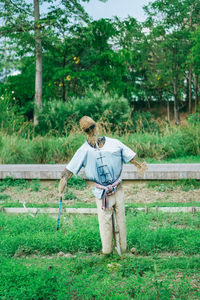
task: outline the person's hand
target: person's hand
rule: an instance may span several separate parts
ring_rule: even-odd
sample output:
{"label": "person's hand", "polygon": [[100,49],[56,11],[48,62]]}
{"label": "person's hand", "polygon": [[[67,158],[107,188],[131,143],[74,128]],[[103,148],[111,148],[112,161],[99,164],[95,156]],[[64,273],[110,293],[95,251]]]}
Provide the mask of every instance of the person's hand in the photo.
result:
{"label": "person's hand", "polygon": [[61,175],[61,179],[60,180],[58,189],[59,197],[63,197],[64,191],[67,184],[68,179],[72,176],[72,172],[68,171],[70,170],[64,169]]}
{"label": "person's hand", "polygon": [[66,177],[62,177],[60,180],[58,188],[59,197],[63,197],[64,191],[67,184],[67,180]]}
{"label": "person's hand", "polygon": [[140,177],[143,177],[145,173],[148,169],[146,162],[141,163],[143,164],[137,164],[136,168],[137,167],[138,176]]}

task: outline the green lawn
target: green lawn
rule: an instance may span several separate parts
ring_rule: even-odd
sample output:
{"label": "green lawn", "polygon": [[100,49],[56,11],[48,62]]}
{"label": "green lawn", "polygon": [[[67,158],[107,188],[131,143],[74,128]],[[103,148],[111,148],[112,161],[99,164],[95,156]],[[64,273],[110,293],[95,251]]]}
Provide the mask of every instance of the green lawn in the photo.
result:
{"label": "green lawn", "polygon": [[122,261],[115,255],[108,258],[103,258],[99,256],[87,256],[82,253],[72,258],[51,257],[47,258],[37,257],[39,258],[2,259],[2,266],[0,270],[0,295],[1,299],[61,299],[132,299],[151,300],[158,299],[186,299],[199,299],[200,294],[199,283],[199,276],[200,262],[199,257],[168,257],[160,257],[156,255],[147,257],[125,257]]}
{"label": "green lawn", "polygon": [[[199,299],[200,293],[199,282],[200,258],[199,254],[200,244],[199,226],[200,222],[200,212],[194,215],[185,213],[174,214],[162,213],[151,213],[147,215],[141,212],[132,211],[126,214],[127,226],[128,248],[137,247],[137,256],[125,254],[122,260],[115,253],[108,257],[103,258],[100,254],[101,248],[97,216],[66,216],[61,218],[61,229],[56,232],[56,220],[48,216],[41,215],[37,217],[8,215],[0,212],[0,259],[1,263],[0,274],[0,299],[93,299]],[[60,252],[67,253],[66,257],[61,257],[57,254]]]}

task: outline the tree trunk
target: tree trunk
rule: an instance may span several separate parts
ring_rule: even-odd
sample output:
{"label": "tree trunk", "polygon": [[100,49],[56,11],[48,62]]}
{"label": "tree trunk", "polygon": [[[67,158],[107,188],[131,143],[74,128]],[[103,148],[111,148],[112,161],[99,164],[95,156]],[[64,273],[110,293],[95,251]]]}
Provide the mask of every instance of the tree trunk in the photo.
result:
{"label": "tree trunk", "polygon": [[7,66],[7,41],[5,37],[4,46],[4,61],[3,76],[3,80],[6,85],[7,82],[8,73]]}
{"label": "tree trunk", "polygon": [[41,26],[38,22],[40,19],[39,4],[39,0],[34,0],[34,8],[35,28],[35,44],[36,60],[36,64],[35,83],[35,94],[34,113],[34,126],[38,125],[38,113],[41,109],[42,103],[42,47],[41,40],[40,36]]}
{"label": "tree trunk", "polygon": [[170,105],[168,99],[167,101],[167,117],[169,123],[170,121]]}
{"label": "tree trunk", "polygon": [[[4,63],[3,76],[3,80],[6,85],[7,81],[8,72],[7,67],[7,39],[5,36],[4,40],[4,44],[3,42],[4,46],[3,45],[4,49],[4,55],[3,53],[4,59]],[[7,10],[7,2],[5,0],[4,6],[4,10],[6,16]],[[7,17],[5,17],[5,26],[7,26]]]}
{"label": "tree trunk", "polygon": [[[62,98],[64,102],[66,99],[66,90],[65,81],[63,77],[62,82]],[[63,70],[65,68],[66,64],[66,58],[64,54],[63,65]]]}
{"label": "tree trunk", "polygon": [[174,116],[175,124],[178,125],[179,125],[180,121],[179,109],[178,104],[179,104],[178,101],[178,97],[177,84],[175,80],[173,84],[174,88]]}
{"label": "tree trunk", "polygon": [[198,75],[195,74],[194,76],[194,80],[195,94],[195,112],[197,112],[198,100]]}
{"label": "tree trunk", "polygon": [[188,108],[189,114],[192,114],[192,71],[190,67],[189,71],[188,80]]}

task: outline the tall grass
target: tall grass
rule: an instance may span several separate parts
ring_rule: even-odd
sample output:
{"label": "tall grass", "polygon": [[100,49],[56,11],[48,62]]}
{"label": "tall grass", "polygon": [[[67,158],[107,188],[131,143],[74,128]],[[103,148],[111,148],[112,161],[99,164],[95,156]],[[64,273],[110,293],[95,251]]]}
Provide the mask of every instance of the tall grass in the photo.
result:
{"label": "tall grass", "polygon": [[[100,134],[105,134],[111,137],[119,139],[137,153],[139,157],[146,159],[158,160],[166,160],[187,157],[194,157],[200,155],[200,124],[193,124],[189,123],[183,127],[170,128],[166,127],[160,131],[155,131],[149,132],[138,130],[137,132],[131,133],[131,129],[123,130],[123,135],[120,131],[120,127],[114,131],[111,130],[112,127],[109,122],[107,123],[102,120],[100,122]],[[36,136],[22,137],[20,133],[9,135],[5,133],[0,133],[0,163],[8,164],[33,163],[64,163],[70,160],[73,155],[86,139],[85,135],[79,131],[77,124],[66,136],[56,136],[48,134],[49,135],[43,136],[38,135]],[[123,126],[130,126],[129,120]]]}
{"label": "tall grass", "polygon": [[81,146],[84,141],[84,135],[77,133],[75,133],[67,137],[43,137],[39,136],[35,138],[31,139],[26,139],[16,135],[8,136],[10,135],[2,135],[0,141],[0,163],[5,164],[11,164],[48,163],[60,163],[68,161],[72,156],[75,151]]}
{"label": "tall grass", "polygon": [[[76,132],[64,137],[51,137],[47,136],[43,137],[39,136],[32,139],[26,139],[16,135],[9,136],[4,134],[0,135],[0,163],[6,164],[35,163],[64,163],[70,160],[73,155],[86,139],[86,138],[81,132]],[[120,139],[124,143],[135,151],[139,157],[147,159],[149,158],[159,160],[175,159],[180,157],[189,156],[200,156],[200,127],[186,126],[188,127],[174,129],[160,134],[156,133],[142,133],[128,134],[121,136],[114,134],[109,136]]]}

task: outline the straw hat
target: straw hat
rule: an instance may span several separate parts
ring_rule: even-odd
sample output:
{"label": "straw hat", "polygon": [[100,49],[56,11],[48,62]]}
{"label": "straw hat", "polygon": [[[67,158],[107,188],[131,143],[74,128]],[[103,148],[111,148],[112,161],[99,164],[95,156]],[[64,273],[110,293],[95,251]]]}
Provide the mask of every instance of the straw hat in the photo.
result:
{"label": "straw hat", "polygon": [[96,124],[96,122],[91,118],[87,116],[83,116],[80,120],[80,126],[81,130],[86,131],[84,132],[89,132],[91,128],[92,129],[95,128]]}

